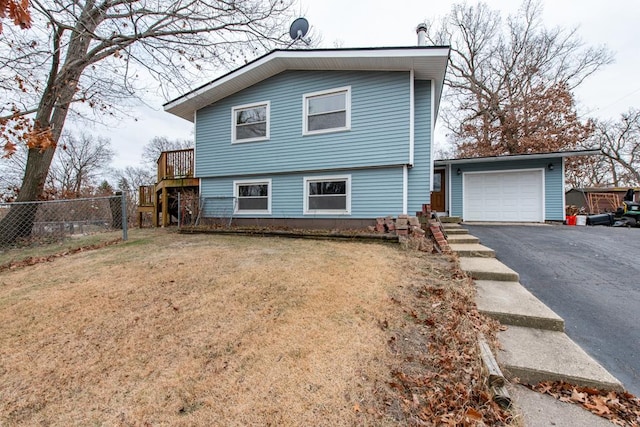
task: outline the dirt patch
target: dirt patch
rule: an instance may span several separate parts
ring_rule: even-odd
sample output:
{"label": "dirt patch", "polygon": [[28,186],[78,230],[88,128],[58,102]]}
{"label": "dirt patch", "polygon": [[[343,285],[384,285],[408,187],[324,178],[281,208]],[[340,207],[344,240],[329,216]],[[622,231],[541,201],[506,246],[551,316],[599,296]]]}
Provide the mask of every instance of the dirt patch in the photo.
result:
{"label": "dirt patch", "polygon": [[[451,326],[472,336],[480,321],[463,313],[472,303],[464,291],[449,310],[445,291],[437,302],[423,292],[422,286],[446,287],[465,283],[444,273],[451,268],[448,260],[378,244],[228,236],[178,235],[160,232],[152,238],[131,238],[129,242],[7,272],[0,279],[0,422],[8,424],[85,425],[391,425],[416,423],[421,418],[419,408],[429,407],[428,388],[418,390],[404,383],[415,378],[442,378],[436,385],[444,396],[449,390],[445,384],[469,389],[470,402],[444,408],[442,414],[474,421],[477,412],[487,419],[489,404],[474,392],[483,388],[476,354],[465,350],[463,358],[441,366],[437,356],[474,344],[449,333]],[[441,314],[450,311],[460,320],[439,327]],[[460,364],[467,374],[446,373]],[[415,300],[425,303],[408,310]]]}

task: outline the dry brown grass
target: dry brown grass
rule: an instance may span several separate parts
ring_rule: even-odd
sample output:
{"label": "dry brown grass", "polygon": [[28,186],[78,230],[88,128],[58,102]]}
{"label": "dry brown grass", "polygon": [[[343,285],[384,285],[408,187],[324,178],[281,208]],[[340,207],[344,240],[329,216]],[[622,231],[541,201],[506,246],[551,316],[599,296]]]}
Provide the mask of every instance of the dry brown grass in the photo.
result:
{"label": "dry brown grass", "polygon": [[[406,422],[399,405],[392,402],[398,366],[402,363],[397,345],[390,345],[390,336],[418,337],[426,335],[421,328],[402,336],[397,330],[411,318],[397,303],[398,293],[413,292],[411,285],[433,277],[434,269],[425,267],[414,254],[390,245],[232,236],[158,234],[132,235],[129,242],[2,273],[0,286],[0,425],[332,425],[395,425]],[[450,268],[441,259],[439,268]]]}

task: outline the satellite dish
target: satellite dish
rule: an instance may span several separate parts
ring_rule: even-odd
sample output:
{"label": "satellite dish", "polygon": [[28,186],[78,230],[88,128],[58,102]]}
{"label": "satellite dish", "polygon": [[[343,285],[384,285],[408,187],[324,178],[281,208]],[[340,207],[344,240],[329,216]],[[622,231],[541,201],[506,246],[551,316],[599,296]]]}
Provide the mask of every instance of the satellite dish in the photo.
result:
{"label": "satellite dish", "polygon": [[295,41],[300,40],[305,40],[303,38],[307,33],[309,29],[309,25],[308,21],[304,17],[300,17],[293,21],[290,27],[289,34],[291,38]]}

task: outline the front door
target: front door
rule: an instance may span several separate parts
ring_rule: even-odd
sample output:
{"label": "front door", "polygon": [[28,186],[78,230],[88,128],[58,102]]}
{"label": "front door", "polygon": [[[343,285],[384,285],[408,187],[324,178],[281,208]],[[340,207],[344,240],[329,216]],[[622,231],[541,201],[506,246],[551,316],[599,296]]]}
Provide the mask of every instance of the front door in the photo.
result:
{"label": "front door", "polygon": [[433,177],[433,190],[431,193],[431,207],[432,211],[439,212],[445,212],[445,170],[435,170]]}

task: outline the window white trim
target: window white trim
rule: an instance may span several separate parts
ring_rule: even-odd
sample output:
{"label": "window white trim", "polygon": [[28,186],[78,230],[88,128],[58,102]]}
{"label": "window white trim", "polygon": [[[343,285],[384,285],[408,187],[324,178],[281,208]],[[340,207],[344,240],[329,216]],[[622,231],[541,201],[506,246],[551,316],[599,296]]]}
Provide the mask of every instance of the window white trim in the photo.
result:
{"label": "window white trim", "polygon": [[[303,94],[303,124],[302,122],[303,135],[311,135],[329,133],[351,130],[351,86],[342,87],[326,90]],[[345,92],[345,126],[343,127],[308,131],[308,101],[310,98],[337,93],[341,92]],[[341,109],[336,111],[342,111]]]}
{"label": "window white trim", "polygon": [[[332,176],[314,176],[304,177],[303,180],[304,208],[303,215],[321,215],[323,214],[334,215],[338,214],[343,215],[351,215],[351,175],[334,175]],[[309,210],[309,183],[314,182],[323,182],[325,181],[346,181],[346,201],[344,210],[340,209],[332,210],[327,209],[321,210]]]}
{"label": "window white trim", "polygon": [[[235,106],[232,107],[231,122],[231,134],[232,144],[252,142],[270,140],[270,101],[264,101],[260,102]],[[238,140],[236,134],[237,126],[236,119],[236,115],[237,111],[259,107],[266,107],[266,132],[265,136],[261,137],[250,138],[242,139]]]}
{"label": "window white trim", "polygon": [[234,214],[242,215],[247,214],[271,214],[272,198],[272,179],[264,179],[260,180],[233,180],[233,195],[236,201],[238,201],[239,201],[239,194],[238,187],[245,185],[267,185],[267,194],[268,208],[265,210],[239,210],[239,203],[237,202],[235,204],[234,210]]}

